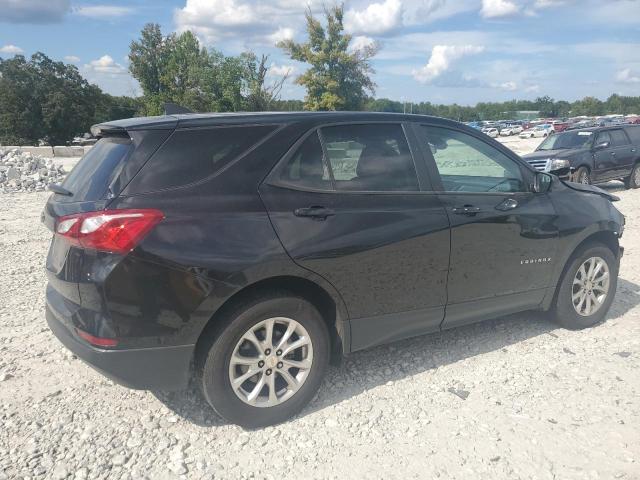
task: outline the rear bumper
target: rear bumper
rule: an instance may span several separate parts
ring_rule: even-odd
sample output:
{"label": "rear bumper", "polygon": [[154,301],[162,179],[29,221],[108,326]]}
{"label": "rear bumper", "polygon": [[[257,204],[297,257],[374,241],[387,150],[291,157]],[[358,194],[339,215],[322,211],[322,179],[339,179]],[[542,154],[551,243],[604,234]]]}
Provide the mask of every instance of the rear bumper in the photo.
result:
{"label": "rear bumper", "polygon": [[180,390],[186,388],[189,381],[191,361],[193,357],[194,345],[112,350],[106,350],[93,347],[77,337],[72,329],[70,319],[66,318],[51,305],[48,300],[46,310],[46,320],[51,330],[61,343],[78,357],[115,382],[124,386],[135,389],[156,390]]}

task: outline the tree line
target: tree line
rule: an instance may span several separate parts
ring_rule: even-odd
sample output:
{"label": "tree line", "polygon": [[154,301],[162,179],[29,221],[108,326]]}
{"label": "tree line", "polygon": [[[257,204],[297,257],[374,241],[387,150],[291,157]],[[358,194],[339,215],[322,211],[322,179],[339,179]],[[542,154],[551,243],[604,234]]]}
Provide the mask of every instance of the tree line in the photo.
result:
{"label": "tree line", "polygon": [[[332,110],[358,110],[388,112],[404,112],[408,107],[401,102],[384,98],[376,99],[371,60],[380,48],[375,43],[356,49],[351,47],[352,36],[344,32],[342,5],[325,9],[324,22],[306,12],[307,40],[301,44],[287,39],[277,44],[291,59],[308,65],[307,70],[293,80],[307,90],[304,100],[284,100],[280,98],[282,88],[289,79],[287,74],[275,76],[269,74],[269,56],[248,52],[235,56],[228,56],[213,48],[205,48],[191,31],[163,35],[159,24],[147,24],[138,39],[130,43],[129,71],[141,86],[141,97],[111,96],[84,79],[76,66],[52,60],[39,51],[28,59],[20,55],[7,59],[0,58],[0,145],[36,144],[42,142],[52,145],[68,143],[75,136],[88,131],[92,124],[133,116],[162,114],[164,102],[175,103],[197,112]],[[640,97],[613,95],[603,101],[591,96],[574,102],[557,101],[545,95],[531,101],[483,102],[470,106],[433,104],[429,102],[412,103],[411,113],[433,115],[461,121],[495,120],[513,117],[517,111],[538,111],[542,117],[640,113]]]}

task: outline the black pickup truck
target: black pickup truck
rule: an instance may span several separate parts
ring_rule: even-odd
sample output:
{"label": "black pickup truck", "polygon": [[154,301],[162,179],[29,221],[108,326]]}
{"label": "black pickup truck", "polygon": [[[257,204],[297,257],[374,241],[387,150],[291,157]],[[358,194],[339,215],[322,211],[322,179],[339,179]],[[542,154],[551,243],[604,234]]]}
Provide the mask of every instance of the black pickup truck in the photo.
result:
{"label": "black pickup truck", "polygon": [[589,184],[601,183],[613,180],[623,180],[627,188],[640,188],[640,125],[619,125],[621,126],[587,128],[567,131],[547,137],[533,153],[522,156],[526,161],[537,170],[556,174],[562,178],[567,178],[580,183]]}

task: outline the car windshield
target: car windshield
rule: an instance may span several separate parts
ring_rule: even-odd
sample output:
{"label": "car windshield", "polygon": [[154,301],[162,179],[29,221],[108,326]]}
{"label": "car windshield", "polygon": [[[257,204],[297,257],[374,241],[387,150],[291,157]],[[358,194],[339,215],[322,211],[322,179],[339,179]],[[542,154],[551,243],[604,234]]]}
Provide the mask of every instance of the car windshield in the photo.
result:
{"label": "car windshield", "polygon": [[572,131],[570,132],[565,132],[547,137],[540,145],[537,150],[547,150],[568,149],[585,148],[590,144],[593,134],[589,131]]}

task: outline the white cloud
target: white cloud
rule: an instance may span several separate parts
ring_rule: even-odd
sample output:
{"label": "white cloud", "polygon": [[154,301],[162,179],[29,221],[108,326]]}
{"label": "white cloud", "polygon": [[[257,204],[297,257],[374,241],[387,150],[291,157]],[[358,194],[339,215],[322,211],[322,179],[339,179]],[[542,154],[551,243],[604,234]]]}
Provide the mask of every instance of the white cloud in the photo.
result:
{"label": "white cloud", "polygon": [[129,7],[105,5],[90,5],[92,6],[85,5],[74,8],[73,13],[77,15],[89,18],[101,19],[122,17],[131,13],[135,10]]}
{"label": "white cloud", "polygon": [[481,15],[485,18],[490,18],[503,17],[513,15],[519,12],[519,6],[515,4],[513,0],[482,0],[482,4]]}
{"label": "white cloud", "polygon": [[402,25],[402,18],[403,10],[400,0],[385,0],[381,3],[373,3],[368,5],[365,9],[361,10],[350,9],[345,12],[344,17],[344,22],[345,30],[350,33],[379,34],[385,33]]}
{"label": "white cloud", "polygon": [[92,61],[88,64],[84,64],[84,68],[89,71],[103,74],[118,75],[123,75],[128,73],[126,68],[120,64],[115,62],[112,57],[108,55],[104,55],[98,59]]}
{"label": "white cloud", "polygon": [[233,34],[229,27],[250,26],[256,24],[264,23],[264,17],[260,17],[252,5],[236,0],[187,0],[184,7],[175,11],[174,18],[178,31],[192,30],[207,43],[211,43],[217,40],[222,36]]}
{"label": "white cloud", "polygon": [[507,91],[515,91],[519,88],[518,87],[517,83],[513,81],[509,81],[500,83],[496,84],[491,84],[492,87]]}
{"label": "white cloud", "polygon": [[24,52],[23,49],[12,44],[7,44],[0,48],[0,53],[8,54],[13,55],[20,54]]}
{"label": "white cloud", "polygon": [[269,76],[278,77],[288,76],[292,76],[297,70],[296,66],[290,65],[279,65],[272,63],[269,68],[268,73]]}
{"label": "white cloud", "polygon": [[621,83],[632,83],[630,84],[640,83],[640,73],[634,72],[629,68],[621,70],[616,74],[616,80]]}
{"label": "white cloud", "polygon": [[354,51],[361,50],[371,46],[375,46],[376,42],[373,38],[366,36],[354,36],[349,46],[350,51]]}
{"label": "white cloud", "polygon": [[73,55],[68,55],[64,57],[64,60],[71,63],[76,63],[80,62],[81,59],[77,56]]}
{"label": "white cloud", "polygon": [[268,36],[268,40],[272,45],[276,45],[278,43],[285,40],[289,40],[293,38],[296,32],[291,28],[285,27],[279,27],[276,31]]}
{"label": "white cloud", "polygon": [[524,92],[529,93],[539,92],[540,90],[540,85],[536,84],[532,84],[534,85],[529,85],[524,88]]}
{"label": "white cloud", "polygon": [[0,21],[4,21],[10,23],[20,23],[39,24],[60,22],[70,9],[70,0],[0,0]]}
{"label": "white cloud", "polygon": [[430,82],[448,70],[454,62],[465,56],[478,54],[485,50],[483,46],[465,45],[458,46],[448,45],[437,45],[432,48],[431,56],[427,64],[423,67],[412,72],[415,79],[422,83],[426,83]]}

